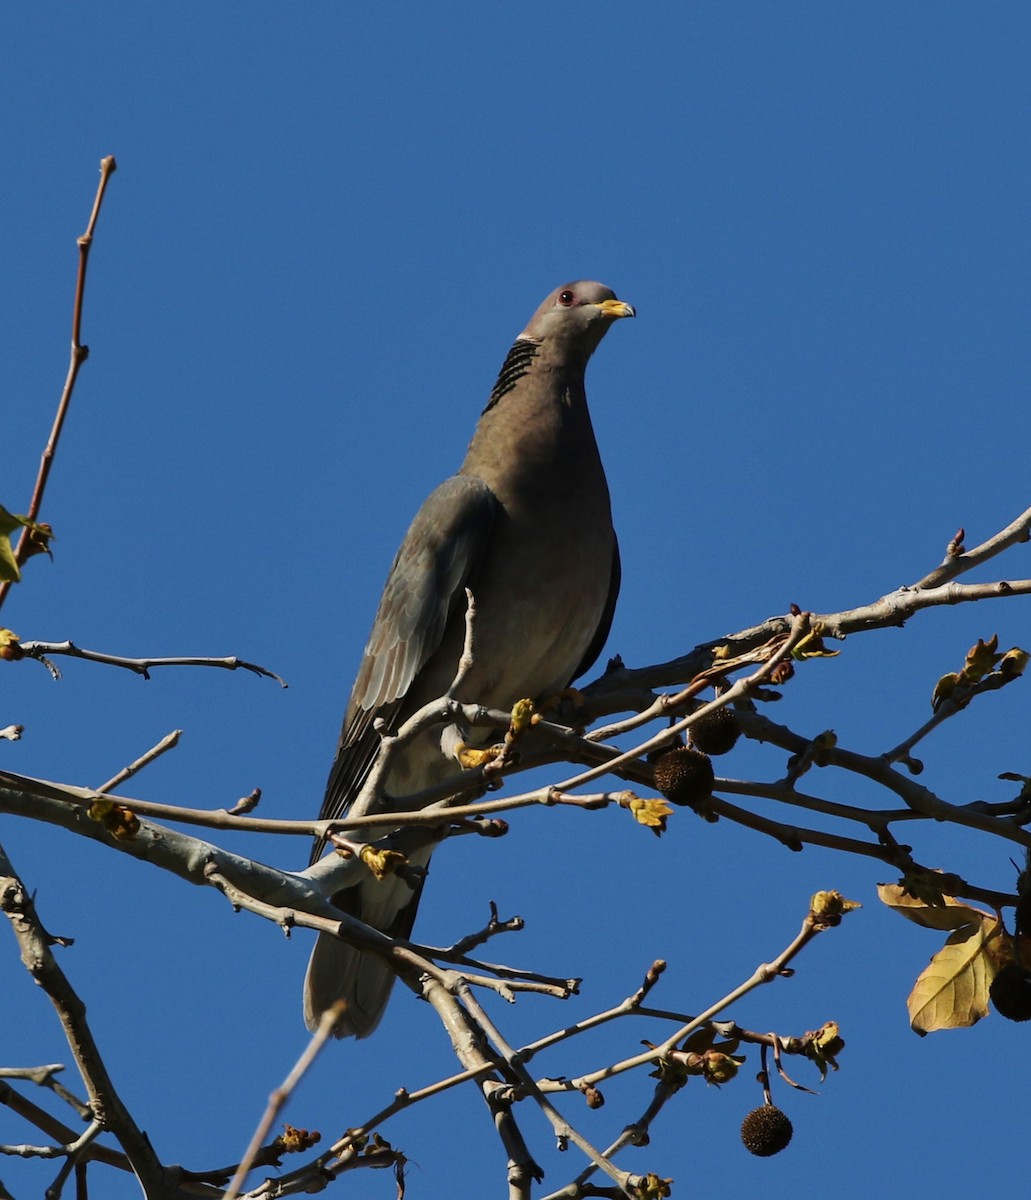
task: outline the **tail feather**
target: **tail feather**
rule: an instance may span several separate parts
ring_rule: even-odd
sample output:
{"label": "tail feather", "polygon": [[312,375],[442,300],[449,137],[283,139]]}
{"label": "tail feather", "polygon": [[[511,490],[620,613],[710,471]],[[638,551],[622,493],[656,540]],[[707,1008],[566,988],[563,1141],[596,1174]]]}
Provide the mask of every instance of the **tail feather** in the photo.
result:
{"label": "tail feather", "polygon": [[[304,1020],[313,1033],[326,1010],[338,1001],[344,1001],[345,1009],[334,1030],[334,1036],[364,1038],[374,1031],[383,1016],[396,976],[386,961],[374,953],[364,952],[328,934],[319,934],[309,962],[304,987]],[[406,882],[392,875],[382,880],[368,879],[335,895],[332,900],[336,906],[392,937],[406,938],[412,930],[423,884],[413,890]],[[410,856],[410,865],[420,867],[428,866],[430,853],[428,849]]]}

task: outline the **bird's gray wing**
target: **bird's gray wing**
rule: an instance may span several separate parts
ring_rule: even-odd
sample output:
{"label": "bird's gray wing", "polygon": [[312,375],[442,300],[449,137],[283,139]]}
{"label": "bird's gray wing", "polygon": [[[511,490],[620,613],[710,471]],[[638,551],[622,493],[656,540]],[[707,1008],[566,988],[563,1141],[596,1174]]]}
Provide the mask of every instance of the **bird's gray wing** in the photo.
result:
{"label": "bird's gray wing", "polygon": [[601,652],[610,632],[621,583],[621,563],[618,543],[614,541],[608,595],[594,636],[582,660],[572,676],[571,682],[586,673],[594,664]]}
{"label": "bird's gray wing", "polygon": [[[372,723],[379,717],[392,721],[416,677],[440,645],[448,621],[457,608],[465,609],[465,587],[473,585],[499,505],[494,493],[481,479],[459,474],[445,481],[427,498],[408,531],[391,568],[350,699],[319,819],[334,819],[342,815],[367,774],[380,744]],[[313,852],[313,862],[324,847],[320,841]]]}

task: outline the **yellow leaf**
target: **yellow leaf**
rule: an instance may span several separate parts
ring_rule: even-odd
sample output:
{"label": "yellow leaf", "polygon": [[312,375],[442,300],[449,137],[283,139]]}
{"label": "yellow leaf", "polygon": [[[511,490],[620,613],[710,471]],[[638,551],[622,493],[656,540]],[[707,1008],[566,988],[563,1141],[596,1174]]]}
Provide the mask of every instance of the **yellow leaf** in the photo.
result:
{"label": "yellow leaf", "polygon": [[635,1189],[636,1196],[643,1200],[663,1200],[671,1195],[670,1186],[674,1180],[661,1178],[654,1173],[647,1173]]}
{"label": "yellow leaf", "polygon": [[[879,884],[877,894],[884,904],[905,918],[929,929],[956,931],[971,927],[993,925],[996,920],[994,914],[972,907],[938,891],[932,904],[925,893],[922,897],[913,896],[904,886],[892,884]],[[908,881],[908,886],[913,889],[915,881]]]}
{"label": "yellow leaf", "polygon": [[91,802],[88,812],[90,819],[100,822],[105,821],[115,807],[115,802],[106,796],[99,796]]}
{"label": "yellow leaf", "polygon": [[862,907],[860,903],[846,899],[840,892],[833,890],[826,890],[815,893],[812,897],[810,903],[810,912],[817,918],[828,918],[839,917],[848,912],[853,911]]}
{"label": "yellow leaf", "polygon": [[1013,936],[1001,926],[997,935],[986,943],[986,952],[990,957],[996,972],[1006,965],[1018,960],[1022,962],[1031,962],[1031,940],[1021,935]]}
{"label": "yellow leaf", "polygon": [[24,523],[24,519],[15,514],[10,513],[4,506],[0,505],[0,537],[9,537],[10,534],[21,527]]}
{"label": "yellow leaf", "polygon": [[[11,661],[21,659],[24,655],[19,643],[18,636],[11,630],[0,627],[0,659]],[[2,571],[0,571],[0,579],[4,578]]]}
{"label": "yellow leaf", "polygon": [[296,1128],[289,1124],[284,1124],[284,1132],[277,1137],[276,1141],[281,1149],[286,1153],[297,1153],[306,1151],[321,1140],[321,1134],[317,1131],[312,1131],[302,1128]]}
{"label": "yellow leaf", "polygon": [[0,504],[0,581],[16,582],[20,580],[20,570],[16,561],[10,536],[12,532],[20,527],[21,522]]}
{"label": "yellow leaf", "polygon": [[805,1052],[819,1068],[822,1082],[826,1077],[828,1067],[838,1071],[836,1058],[843,1051],[845,1044],[836,1021],[828,1021],[811,1035]]}
{"label": "yellow leaf", "polygon": [[832,651],[827,649],[818,626],[803,637],[791,652],[793,658],[800,661],[804,661],[811,658],[839,656],[840,652],[836,650]]}
{"label": "yellow leaf", "polygon": [[928,871],[914,868],[905,873],[900,882],[903,893],[919,904],[932,908],[941,908],[946,906],[945,880],[941,871]]}
{"label": "yellow leaf", "polygon": [[0,581],[13,582],[20,582],[21,574],[11,539],[12,534],[23,527],[28,529],[31,536],[26,557],[34,553],[45,552],[49,553],[48,542],[53,535],[49,525],[33,523],[25,515],[11,513],[0,504]]}
{"label": "yellow leaf", "polygon": [[628,800],[626,805],[637,822],[650,829],[658,836],[665,832],[667,819],[673,812],[673,808],[664,801],[659,799],[644,799],[633,797]]}
{"label": "yellow leaf", "polygon": [[370,845],[364,845],[359,852],[359,856],[373,874],[377,880],[381,880],[387,875],[393,872],[397,866],[408,862],[407,858],[399,852],[387,849],[378,849]]}
{"label": "yellow leaf", "polygon": [[513,707],[510,714],[511,726],[513,733],[518,734],[530,727],[535,711],[534,701],[530,699],[520,699]]}
{"label": "yellow leaf", "polygon": [[702,1073],[706,1081],[717,1086],[730,1081],[735,1077],[741,1065],[747,1060],[742,1056],[732,1056],[716,1050],[710,1050],[703,1055],[703,1068]]}
{"label": "yellow leaf", "polygon": [[828,1021],[814,1034],[813,1043],[828,1060],[841,1052],[845,1044],[840,1034],[840,1027],[836,1021]]}
{"label": "yellow leaf", "polygon": [[945,1029],[970,1027],[987,1014],[990,985],[995,974],[995,965],[985,945],[994,932],[979,924],[954,931],[918,978],[907,1001],[911,1027],[920,1035]]}
{"label": "yellow leaf", "polygon": [[26,543],[25,555],[26,559],[38,554],[45,554],[52,558],[50,543],[54,538],[53,530],[49,524],[43,523],[26,523],[26,527],[30,533]]}
{"label": "yellow leaf", "polygon": [[999,672],[1006,677],[1010,678],[1022,675],[1031,659],[1031,654],[1017,647],[1008,650],[999,663]]}
{"label": "yellow leaf", "polygon": [[129,809],[106,796],[98,796],[91,803],[87,811],[89,818],[101,824],[115,837],[122,840],[132,840],[138,834],[140,827],[139,818]]}
{"label": "yellow leaf", "polygon": [[999,657],[997,652],[998,646],[998,635],[996,634],[987,642],[980,639],[967,653],[963,672],[964,682],[975,682],[993,669]]}
{"label": "yellow leaf", "polygon": [[937,711],[943,703],[950,699],[960,681],[960,676],[953,671],[942,676],[937,682],[932,694],[932,711]]}

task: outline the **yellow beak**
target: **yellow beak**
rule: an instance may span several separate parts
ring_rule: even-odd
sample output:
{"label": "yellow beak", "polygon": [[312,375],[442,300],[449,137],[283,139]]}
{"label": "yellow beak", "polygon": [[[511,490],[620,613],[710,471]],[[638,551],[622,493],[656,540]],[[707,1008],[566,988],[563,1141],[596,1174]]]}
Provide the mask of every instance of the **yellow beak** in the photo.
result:
{"label": "yellow beak", "polygon": [[602,301],[599,306],[603,313],[607,316],[613,319],[628,317],[634,317],[636,314],[635,309],[629,304],[616,299],[611,299]]}

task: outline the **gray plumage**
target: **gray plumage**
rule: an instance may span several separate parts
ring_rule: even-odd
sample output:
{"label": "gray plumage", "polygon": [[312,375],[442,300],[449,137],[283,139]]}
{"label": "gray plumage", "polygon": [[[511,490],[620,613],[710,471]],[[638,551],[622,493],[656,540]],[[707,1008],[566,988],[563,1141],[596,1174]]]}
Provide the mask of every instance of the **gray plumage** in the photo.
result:
{"label": "gray plumage", "polygon": [[[635,311],[598,282],[576,282],[559,287],[543,302],[509,352],[458,473],[432,492],[414,519],[390,571],[349,703],[319,818],[340,818],[363,785],[380,743],[372,724],[381,717],[393,729],[424,704],[444,693],[454,678],[463,646],[467,586],[475,595],[474,664],[455,698],[505,710],[524,697],[542,700],[566,687],[595,662],[610,628],[620,577],[618,546],[612,525],[608,489],[587,406],[583,377],[587,362],[612,322]],[[395,976],[381,960],[322,934],[313,952],[305,985],[305,1019],[310,1029],[335,999],[348,1001],[336,1035],[368,1036],[382,1016]],[[393,937],[406,937],[411,931],[421,890],[392,875],[379,882],[370,875],[332,897],[337,906]],[[387,792],[398,798],[444,781],[458,766],[446,753],[467,731],[452,729],[422,734],[405,748],[386,781]],[[428,865],[429,847],[411,858],[412,866]],[[380,831],[361,835],[371,841],[390,832],[389,820]],[[316,843],[313,862],[324,847]]]}

